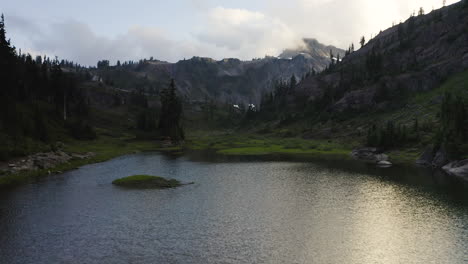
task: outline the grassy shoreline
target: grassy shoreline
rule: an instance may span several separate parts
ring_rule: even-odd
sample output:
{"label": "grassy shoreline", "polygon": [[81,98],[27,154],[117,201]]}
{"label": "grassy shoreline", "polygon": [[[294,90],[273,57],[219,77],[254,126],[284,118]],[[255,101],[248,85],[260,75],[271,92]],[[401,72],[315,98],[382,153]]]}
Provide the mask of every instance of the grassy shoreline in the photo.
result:
{"label": "grassy shoreline", "polygon": [[[343,159],[348,160],[352,159],[351,154],[353,149],[362,146],[357,142],[345,142],[326,140],[313,140],[298,138],[286,138],[247,134],[235,134],[219,133],[210,135],[200,134],[193,136],[187,140],[186,148],[194,150],[214,150],[217,154],[228,155],[244,155],[257,156],[274,154],[291,155],[299,155],[314,158],[318,157],[322,158]],[[409,165],[414,165],[421,152],[422,151],[415,148],[407,148],[405,149],[395,150],[387,153],[394,164]]]}
{"label": "grassy shoreline", "polygon": [[[282,138],[248,134],[216,133],[218,134],[195,134],[188,138],[184,145],[180,146],[165,147],[158,141],[138,140],[127,137],[120,138],[103,136],[96,140],[90,141],[74,141],[66,142],[64,151],[71,153],[83,153],[92,152],[96,154],[93,158],[72,160],[50,169],[23,171],[18,173],[0,176],[0,189],[14,187],[29,183],[48,175],[72,170],[84,165],[103,162],[121,156],[134,153],[153,151],[183,152],[185,150],[212,150],[221,155],[261,156],[274,154],[289,155],[299,155],[312,158],[327,158],[339,160],[351,160],[350,152],[358,145],[338,142],[311,140],[296,138]],[[414,163],[419,154],[416,149],[395,151],[389,153],[391,161],[395,164],[403,164],[408,165]]]}
{"label": "grassy shoreline", "polygon": [[148,151],[166,151],[180,149],[175,147],[167,148],[162,147],[159,141],[135,140],[128,138],[122,138],[102,137],[98,139],[90,141],[70,141],[65,144],[64,151],[71,153],[83,153],[92,152],[96,154],[92,158],[84,159],[75,159],[57,166],[53,168],[29,171],[22,171],[17,173],[0,176],[0,189],[14,187],[29,183],[48,175],[72,170],[85,165],[103,162],[117,157],[129,154]]}

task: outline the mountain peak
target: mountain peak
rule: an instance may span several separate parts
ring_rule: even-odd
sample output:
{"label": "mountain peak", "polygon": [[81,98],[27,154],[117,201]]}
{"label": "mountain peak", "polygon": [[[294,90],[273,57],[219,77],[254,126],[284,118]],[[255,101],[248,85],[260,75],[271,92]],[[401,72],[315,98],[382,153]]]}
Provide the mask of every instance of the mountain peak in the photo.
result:
{"label": "mountain peak", "polygon": [[282,52],[279,56],[279,58],[286,59],[291,59],[299,55],[317,57],[329,57],[330,49],[335,55],[339,54],[342,58],[346,52],[341,49],[331,45],[325,45],[321,43],[315,38],[303,38],[301,43],[296,47],[291,49],[287,49]]}

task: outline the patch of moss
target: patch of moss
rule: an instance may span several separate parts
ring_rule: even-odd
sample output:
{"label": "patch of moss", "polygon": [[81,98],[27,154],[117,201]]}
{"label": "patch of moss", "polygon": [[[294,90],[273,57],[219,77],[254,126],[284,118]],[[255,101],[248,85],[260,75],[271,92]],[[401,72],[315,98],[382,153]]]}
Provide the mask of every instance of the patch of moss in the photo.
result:
{"label": "patch of moss", "polygon": [[420,157],[422,153],[416,149],[404,149],[400,150],[397,150],[391,151],[387,153],[390,157],[390,161],[395,164],[399,164],[410,165],[415,164],[415,161]]}
{"label": "patch of moss", "polygon": [[317,156],[326,155],[347,157],[354,146],[339,143],[320,140],[310,140],[299,138],[285,138],[262,136],[254,134],[216,134],[206,135],[206,134],[190,138],[186,147],[190,149],[208,149],[215,150],[217,153],[227,155],[256,155],[283,154],[287,155],[304,154],[310,156]]}
{"label": "patch of moss", "polygon": [[144,175],[134,175],[127,177],[121,178],[113,181],[112,184],[123,187],[132,188],[140,188],[147,189],[145,188],[151,189],[149,188],[159,189],[174,188],[183,185],[178,181],[174,179],[165,179],[161,177],[156,176]]}

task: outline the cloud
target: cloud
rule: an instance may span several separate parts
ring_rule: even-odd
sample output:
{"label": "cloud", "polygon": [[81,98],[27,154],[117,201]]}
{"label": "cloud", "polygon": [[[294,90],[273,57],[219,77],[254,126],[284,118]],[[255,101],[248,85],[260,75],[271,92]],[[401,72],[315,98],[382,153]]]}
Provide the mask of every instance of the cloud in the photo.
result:
{"label": "cloud", "polygon": [[[267,0],[255,11],[244,8],[227,8],[232,2],[204,0],[186,0],[188,8],[195,13],[190,24],[172,28],[164,28],[142,25],[133,25],[112,36],[96,32],[92,25],[72,19],[52,22],[36,21],[16,16],[8,16],[7,30],[14,36],[12,40],[15,45],[31,52],[68,59],[87,65],[94,65],[99,59],[120,60],[135,60],[152,57],[173,62],[196,55],[221,59],[227,57],[237,57],[241,59],[249,59],[266,55],[278,55],[284,49],[299,46],[303,37],[313,37],[325,44],[331,44],[341,47],[346,47],[352,42],[357,43],[362,35],[369,37],[391,26],[393,22],[397,23],[409,17],[410,13],[422,6],[427,12],[442,5],[442,0],[356,0],[352,1],[344,0]],[[240,0],[235,3],[242,6],[252,6],[251,2]],[[132,23],[133,19],[126,21],[124,17],[121,23]],[[447,5],[457,1],[448,0]]]}
{"label": "cloud", "polygon": [[112,38],[97,34],[89,25],[75,20],[69,20],[59,23],[54,23],[42,28],[38,27],[24,19],[18,18],[11,21],[12,26],[19,35],[28,37],[22,44],[37,52],[68,59],[87,65],[94,65],[99,59],[108,59],[112,62],[119,60],[135,60],[152,57],[174,62],[185,57],[200,56],[212,57],[219,59],[226,57],[235,57],[246,59],[268,55],[277,55],[285,48],[295,46],[302,39],[283,22],[264,14],[243,9],[229,9],[221,7],[216,7],[207,12],[206,19],[202,21],[202,26],[187,39],[177,39],[169,33],[159,28],[154,27],[132,26],[127,31]]}
{"label": "cloud", "polygon": [[9,21],[16,35],[27,36],[26,39],[19,39],[23,46],[27,46],[26,51],[35,54],[45,54],[75,61],[82,64],[89,65],[94,65],[99,59],[108,59],[114,62],[118,60],[136,60],[153,56],[156,58],[173,61],[179,60],[180,56],[187,55],[193,50],[191,46],[183,41],[176,41],[167,33],[160,29],[152,27],[134,26],[128,29],[128,31],[111,38],[96,34],[89,25],[74,20],[70,20],[60,23],[55,23],[43,28],[39,28],[33,24],[23,22],[27,21],[20,18],[9,19]]}
{"label": "cloud", "polygon": [[[335,45],[341,47],[346,47],[352,42],[357,43],[360,37],[364,35],[368,39],[371,35],[375,36],[379,31],[391,27],[393,23],[398,23],[407,19],[413,11],[417,11],[422,6],[428,14],[433,8],[440,8],[442,5],[442,0],[414,0],[410,1],[404,0],[355,0],[351,1],[347,0],[294,0],[286,2],[282,0],[269,0],[266,13],[283,21],[299,35],[306,37],[314,37],[325,43]],[[446,4],[451,4],[459,0],[448,0]]]}
{"label": "cloud", "polygon": [[296,44],[300,41],[301,37],[295,34],[295,32],[279,19],[273,18],[259,12],[255,12],[243,9],[231,9],[219,7],[210,10],[207,16],[203,30],[194,35],[198,40],[206,45],[213,45],[219,49],[225,49],[229,55],[246,59],[254,57],[262,57],[265,55],[277,55],[285,48],[290,47]]}

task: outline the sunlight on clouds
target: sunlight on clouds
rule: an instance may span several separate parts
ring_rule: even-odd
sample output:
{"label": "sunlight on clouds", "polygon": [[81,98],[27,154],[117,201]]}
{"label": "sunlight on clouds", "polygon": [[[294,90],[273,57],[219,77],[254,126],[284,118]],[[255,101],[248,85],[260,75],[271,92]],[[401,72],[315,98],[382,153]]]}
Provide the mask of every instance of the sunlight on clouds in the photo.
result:
{"label": "sunlight on clouds", "polygon": [[[370,37],[391,26],[405,20],[422,6],[427,13],[442,6],[442,0],[353,0],[296,0],[242,1],[232,2],[204,0],[183,0],[194,15],[188,26],[171,28],[176,21],[167,22],[157,22],[157,11],[155,15],[155,23],[151,25],[145,24],[137,24],[129,18],[121,18],[128,27],[120,27],[114,35],[97,31],[98,26],[88,21],[78,20],[72,16],[68,19],[48,24],[40,23],[29,17],[7,16],[8,29],[14,43],[20,48],[63,58],[72,59],[85,64],[94,64],[98,59],[123,60],[135,60],[152,56],[159,59],[173,62],[190,56],[205,56],[220,59],[227,57],[235,57],[246,59],[268,55],[277,56],[283,49],[301,46],[301,38],[313,37],[323,43],[345,48],[352,42],[357,44],[361,36]],[[447,0],[447,6],[459,1]]]}
{"label": "sunlight on clouds", "polygon": [[[391,27],[393,23],[398,23],[407,19],[411,13],[417,12],[421,6],[428,14],[433,8],[436,9],[442,7],[442,0],[414,0],[410,1],[396,0],[356,0],[352,1],[344,0],[294,0],[286,2],[281,0],[269,0],[266,13],[270,16],[280,19],[291,28],[299,35],[306,37],[315,37],[321,41],[341,47],[346,47],[352,42],[357,43],[360,37],[364,35],[368,39],[371,35],[375,36],[379,31]],[[452,4],[459,1],[447,0],[447,5]]]}
{"label": "sunlight on clouds", "polygon": [[218,48],[225,48],[238,57],[245,59],[256,57],[262,57],[267,54],[272,55],[277,55],[286,47],[290,47],[298,42],[301,38],[295,32],[279,19],[273,18],[259,12],[254,12],[243,9],[230,9],[218,7],[211,10],[201,31],[196,35],[198,40],[205,44],[214,45]]}
{"label": "sunlight on clouds", "polygon": [[211,18],[215,21],[217,21],[234,25],[238,25],[253,22],[263,21],[265,18],[264,14],[258,12],[254,12],[243,9],[229,9],[221,7],[217,7],[212,9],[210,13]]}

